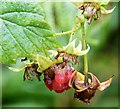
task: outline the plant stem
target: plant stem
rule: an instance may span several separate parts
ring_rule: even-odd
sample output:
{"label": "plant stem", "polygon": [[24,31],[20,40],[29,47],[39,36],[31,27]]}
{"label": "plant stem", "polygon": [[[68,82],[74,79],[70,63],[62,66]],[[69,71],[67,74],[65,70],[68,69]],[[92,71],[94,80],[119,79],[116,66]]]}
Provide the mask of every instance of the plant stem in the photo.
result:
{"label": "plant stem", "polygon": [[70,36],[69,43],[72,42],[74,33],[76,32],[74,31],[72,31]]}
{"label": "plant stem", "polygon": [[[82,40],[83,50],[86,50],[87,48],[86,39],[85,32],[84,23],[82,23]],[[88,76],[87,78],[86,74],[88,71],[88,63],[87,54],[85,54],[84,57],[84,70],[85,78],[85,82],[86,84],[88,80]]]}
{"label": "plant stem", "polygon": [[67,34],[71,34],[73,31],[71,29],[70,31],[59,33],[54,34],[54,36],[63,36]]}

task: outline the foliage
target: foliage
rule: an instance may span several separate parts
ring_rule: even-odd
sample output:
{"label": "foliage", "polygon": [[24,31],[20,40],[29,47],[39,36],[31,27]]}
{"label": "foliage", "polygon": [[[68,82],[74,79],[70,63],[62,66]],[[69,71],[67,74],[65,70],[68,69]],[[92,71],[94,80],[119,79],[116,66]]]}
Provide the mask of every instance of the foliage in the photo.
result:
{"label": "foliage", "polygon": [[0,12],[0,22],[2,26],[1,27],[0,31],[2,39],[2,42],[0,48],[2,52],[2,59],[0,59],[0,62],[6,64],[8,64],[15,63],[17,58],[20,57],[32,57],[32,55],[36,52],[43,52],[54,47],[58,47],[58,42],[56,42],[56,38],[54,37],[54,33],[49,25],[45,20],[45,16],[44,11],[41,6],[41,3],[33,3],[15,2],[0,2],[0,10],[3,10],[1,11]]}

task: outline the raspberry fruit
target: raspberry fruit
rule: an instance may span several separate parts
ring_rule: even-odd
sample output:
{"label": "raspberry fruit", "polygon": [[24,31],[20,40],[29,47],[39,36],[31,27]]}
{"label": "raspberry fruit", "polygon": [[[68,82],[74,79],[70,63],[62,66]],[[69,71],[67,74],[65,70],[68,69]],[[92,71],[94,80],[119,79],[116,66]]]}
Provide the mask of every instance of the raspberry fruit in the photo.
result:
{"label": "raspberry fruit", "polygon": [[68,84],[70,79],[70,77],[74,71],[73,69],[69,68],[69,69],[70,70],[66,69],[66,67],[67,66],[68,69],[68,64],[63,68],[60,67],[63,65],[59,64],[58,65],[54,65],[52,66],[44,72],[44,80],[45,84],[49,90],[53,90],[58,93],[62,93],[64,90],[68,90],[70,88]]}
{"label": "raspberry fruit", "polygon": [[64,90],[68,90],[70,88],[68,84],[69,84],[69,81],[71,76],[74,71],[74,70],[69,64],[70,61],[73,61],[76,65],[77,61],[77,56],[75,56],[62,52],[60,52],[55,58],[57,59],[59,57],[63,57],[63,62],[58,64],[55,64],[50,67],[46,70],[44,72],[44,81],[46,85],[49,90],[53,90],[58,93],[62,93]]}
{"label": "raspberry fruit", "polygon": [[61,93],[65,90],[64,85],[65,84],[60,84],[54,80],[52,86],[54,91],[55,89],[55,92],[60,93]]}
{"label": "raspberry fruit", "polygon": [[45,84],[49,90],[53,90],[52,85],[52,83],[53,81],[49,79],[47,79],[46,81],[45,79]]}
{"label": "raspberry fruit", "polygon": [[60,84],[61,84],[65,83],[66,79],[64,74],[56,74],[55,77],[55,81]]}

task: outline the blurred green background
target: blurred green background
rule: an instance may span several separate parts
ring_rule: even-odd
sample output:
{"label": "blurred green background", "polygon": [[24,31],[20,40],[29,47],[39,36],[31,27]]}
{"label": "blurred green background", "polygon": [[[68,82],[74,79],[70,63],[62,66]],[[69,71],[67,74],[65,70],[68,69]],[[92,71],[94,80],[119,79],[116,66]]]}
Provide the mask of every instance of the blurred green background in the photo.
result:
{"label": "blurred green background", "polygon": [[[23,81],[23,75],[24,71],[22,71],[18,73],[11,71],[8,69],[8,65],[2,65],[2,73],[0,73],[0,81],[2,78],[2,97],[2,106],[13,107],[118,107],[118,30],[117,32],[118,26],[118,3],[111,3],[105,8],[110,9],[115,6],[117,6],[116,7],[113,13],[108,15],[102,15],[100,19],[96,21],[93,21],[89,27],[86,23],[86,30],[87,40],[91,48],[91,49],[88,55],[89,61],[89,71],[96,75],[101,81],[105,81],[106,80],[113,75],[115,75],[113,78],[112,84],[104,91],[103,92],[97,91],[96,96],[91,100],[91,104],[87,105],[82,102],[75,99],[74,98],[74,91],[75,90],[71,89],[68,91],[66,91],[61,94],[56,93],[53,91],[49,91],[45,86],[43,81],[39,82],[38,82],[36,78],[32,81]],[[45,9],[46,15],[46,19],[56,32],[59,32],[71,30],[75,16],[77,15],[78,10],[72,3],[66,2],[48,2],[43,4],[43,6]],[[58,37],[57,39],[61,44],[65,45],[68,43],[69,35],[64,36],[66,37]],[[82,62],[80,62],[79,70],[82,72]],[[81,35],[79,32],[76,36]]]}

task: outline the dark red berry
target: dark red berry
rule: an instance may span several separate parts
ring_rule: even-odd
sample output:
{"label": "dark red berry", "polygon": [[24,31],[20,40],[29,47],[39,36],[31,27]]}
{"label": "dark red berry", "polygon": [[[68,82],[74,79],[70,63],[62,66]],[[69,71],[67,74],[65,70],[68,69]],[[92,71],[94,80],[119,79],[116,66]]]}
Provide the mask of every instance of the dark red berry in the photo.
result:
{"label": "dark red berry", "polygon": [[60,84],[62,84],[66,82],[66,79],[64,74],[56,74],[55,77],[55,81]]}
{"label": "dark red berry", "polygon": [[50,78],[50,74],[54,74],[52,73],[54,72],[50,73],[49,72],[49,76],[47,71],[47,73],[44,73],[44,80],[45,84],[49,90],[53,90],[58,93],[62,93],[64,90],[68,90],[70,88],[68,84],[70,79],[70,77],[72,74],[74,70],[71,70],[67,71],[66,69],[66,72],[63,72],[62,70],[60,71],[58,72],[60,73],[54,73],[55,77],[54,75],[54,79],[52,78]]}
{"label": "dark red berry", "polygon": [[53,86],[53,90],[54,90],[58,93],[60,93],[64,91],[64,84],[60,84],[57,82],[55,81],[57,80],[54,80],[52,86]]}
{"label": "dark red berry", "polygon": [[58,64],[55,64],[50,67],[46,70],[44,72],[44,80],[45,84],[49,90],[53,90],[58,93],[62,93],[65,89],[66,90],[70,89],[69,84],[68,86],[70,78],[73,72],[74,72],[73,68],[71,68],[70,64],[69,66],[69,61],[72,60],[75,62],[77,62],[77,57],[75,56],[70,55],[66,53],[60,53],[56,56],[56,60],[58,57],[62,57],[64,58],[62,63]]}
{"label": "dark red berry", "polygon": [[52,83],[54,81],[49,79],[45,81],[45,83],[46,85],[49,90],[53,90]]}

